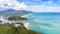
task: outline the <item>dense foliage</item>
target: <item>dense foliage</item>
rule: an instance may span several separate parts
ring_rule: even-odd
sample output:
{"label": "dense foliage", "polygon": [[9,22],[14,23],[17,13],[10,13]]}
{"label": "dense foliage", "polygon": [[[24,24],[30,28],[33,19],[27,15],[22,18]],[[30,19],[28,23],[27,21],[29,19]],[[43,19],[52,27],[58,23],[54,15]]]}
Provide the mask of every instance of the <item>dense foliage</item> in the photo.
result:
{"label": "dense foliage", "polygon": [[37,32],[25,29],[24,27],[16,27],[12,24],[3,24],[5,25],[0,25],[0,34],[39,34]]}
{"label": "dense foliage", "polygon": [[21,16],[11,16],[13,17],[9,17],[8,20],[27,20],[27,18],[19,17]]}
{"label": "dense foliage", "polygon": [[0,34],[16,34],[14,33],[15,31],[14,26],[12,25],[0,25]]}

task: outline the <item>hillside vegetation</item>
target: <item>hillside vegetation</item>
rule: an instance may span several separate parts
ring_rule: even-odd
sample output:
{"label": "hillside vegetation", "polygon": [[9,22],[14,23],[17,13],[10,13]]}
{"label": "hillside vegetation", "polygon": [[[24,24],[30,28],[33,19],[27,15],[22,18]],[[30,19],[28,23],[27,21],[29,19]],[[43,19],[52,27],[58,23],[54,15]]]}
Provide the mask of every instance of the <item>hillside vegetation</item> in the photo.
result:
{"label": "hillside vegetation", "polygon": [[34,31],[25,29],[24,27],[20,27],[19,25],[19,27],[15,27],[14,24],[5,24],[1,25],[0,23],[0,34],[40,34]]}
{"label": "hillside vegetation", "polygon": [[18,16],[12,16],[7,19],[9,20],[27,20],[29,19]]}

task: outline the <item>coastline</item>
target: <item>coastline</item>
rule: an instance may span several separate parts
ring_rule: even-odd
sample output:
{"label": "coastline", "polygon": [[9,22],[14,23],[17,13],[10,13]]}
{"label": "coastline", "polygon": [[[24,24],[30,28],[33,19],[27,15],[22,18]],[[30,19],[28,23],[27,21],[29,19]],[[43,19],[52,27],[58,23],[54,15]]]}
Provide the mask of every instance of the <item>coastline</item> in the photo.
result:
{"label": "coastline", "polygon": [[29,28],[28,27],[29,23],[27,22],[22,24],[24,24],[24,28],[25,26],[28,30]]}

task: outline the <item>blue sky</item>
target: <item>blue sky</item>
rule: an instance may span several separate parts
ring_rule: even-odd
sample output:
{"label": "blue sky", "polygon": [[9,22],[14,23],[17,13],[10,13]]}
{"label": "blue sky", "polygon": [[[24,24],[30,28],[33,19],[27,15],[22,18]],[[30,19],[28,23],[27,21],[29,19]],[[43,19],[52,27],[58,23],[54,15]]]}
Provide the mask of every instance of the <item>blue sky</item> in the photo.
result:
{"label": "blue sky", "polygon": [[46,2],[47,3],[49,1],[50,1],[54,4],[56,4],[60,5],[60,1],[59,3],[60,0],[18,0],[20,2],[25,2],[28,6],[28,4],[31,5],[41,5],[41,4]]}
{"label": "blue sky", "polygon": [[36,12],[60,12],[60,0],[0,0],[0,10],[2,10],[12,9],[17,10],[26,10]]}

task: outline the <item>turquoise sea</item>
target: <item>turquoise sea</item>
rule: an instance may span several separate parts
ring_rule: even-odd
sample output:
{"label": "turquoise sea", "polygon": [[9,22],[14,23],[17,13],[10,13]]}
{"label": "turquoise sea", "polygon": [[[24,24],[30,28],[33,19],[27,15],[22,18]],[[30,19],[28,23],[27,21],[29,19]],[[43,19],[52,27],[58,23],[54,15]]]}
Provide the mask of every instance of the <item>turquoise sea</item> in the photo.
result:
{"label": "turquoise sea", "polygon": [[29,21],[28,19],[29,25],[29,29],[33,30],[37,32],[39,32],[43,34],[60,34],[60,13],[56,12],[58,13],[54,12],[56,13],[52,12],[47,12],[43,13],[32,13],[25,16],[26,17],[30,19]]}

